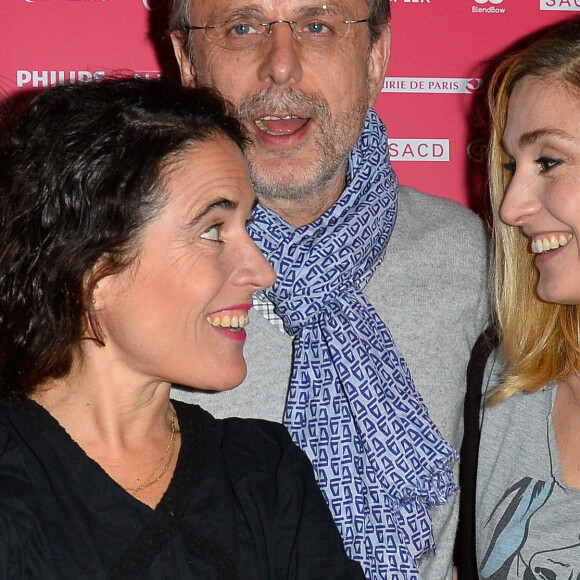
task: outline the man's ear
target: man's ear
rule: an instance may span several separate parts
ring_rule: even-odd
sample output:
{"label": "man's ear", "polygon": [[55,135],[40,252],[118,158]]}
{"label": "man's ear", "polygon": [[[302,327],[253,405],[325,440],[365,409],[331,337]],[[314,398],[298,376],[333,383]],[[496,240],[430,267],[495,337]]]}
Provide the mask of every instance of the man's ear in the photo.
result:
{"label": "man's ear", "polygon": [[184,86],[195,86],[195,73],[193,65],[190,60],[188,51],[184,43],[184,39],[182,33],[175,31],[171,33],[171,39],[175,55],[178,65],[180,71],[181,81]]}
{"label": "man's ear", "polygon": [[391,33],[390,27],[387,25],[382,32],[371,48],[369,63],[368,79],[369,87],[369,107],[374,106],[382,90],[389,60],[390,55]]}

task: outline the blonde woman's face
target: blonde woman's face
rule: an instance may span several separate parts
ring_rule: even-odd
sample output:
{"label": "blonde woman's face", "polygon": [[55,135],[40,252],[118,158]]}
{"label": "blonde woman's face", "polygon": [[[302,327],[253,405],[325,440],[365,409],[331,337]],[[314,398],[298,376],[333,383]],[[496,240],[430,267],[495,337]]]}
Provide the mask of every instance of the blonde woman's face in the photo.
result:
{"label": "blonde woman's face", "polygon": [[560,81],[526,77],[517,83],[510,98],[506,126],[502,144],[510,159],[508,169],[514,173],[501,207],[501,218],[506,223],[520,228],[530,240],[529,251],[533,253],[540,276],[537,290],[540,297],[545,301],[564,304],[580,304],[580,95],[574,93]]}

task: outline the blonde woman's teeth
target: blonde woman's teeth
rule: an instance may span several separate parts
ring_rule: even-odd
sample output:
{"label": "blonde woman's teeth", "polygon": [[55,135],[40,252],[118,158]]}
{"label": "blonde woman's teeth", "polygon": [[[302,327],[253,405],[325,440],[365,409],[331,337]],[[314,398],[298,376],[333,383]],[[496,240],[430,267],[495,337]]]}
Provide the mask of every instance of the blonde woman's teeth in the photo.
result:
{"label": "blonde woman's teeth", "polygon": [[249,324],[249,317],[244,315],[236,316],[231,316],[226,314],[226,315],[212,317],[208,315],[207,319],[208,323],[215,327],[219,326],[223,328],[238,329],[243,328]]}
{"label": "blonde woman's teeth", "polygon": [[543,253],[549,250],[553,250],[565,245],[571,240],[573,234],[566,234],[568,235],[560,234],[559,236],[553,235],[533,239],[531,243],[531,249],[532,253],[537,254]]}

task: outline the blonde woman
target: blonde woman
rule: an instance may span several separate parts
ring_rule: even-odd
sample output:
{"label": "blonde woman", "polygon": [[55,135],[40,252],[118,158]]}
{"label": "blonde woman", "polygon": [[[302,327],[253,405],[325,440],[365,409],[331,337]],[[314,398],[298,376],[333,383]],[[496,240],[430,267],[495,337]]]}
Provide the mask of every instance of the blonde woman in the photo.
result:
{"label": "blonde woman", "polygon": [[483,417],[477,488],[477,556],[480,577],[486,579],[578,578],[580,566],[580,20],[574,20],[542,37],[525,49],[505,59],[493,77],[490,89],[492,132],[489,166],[494,218],[495,266],[495,303],[503,356],[492,363]]}

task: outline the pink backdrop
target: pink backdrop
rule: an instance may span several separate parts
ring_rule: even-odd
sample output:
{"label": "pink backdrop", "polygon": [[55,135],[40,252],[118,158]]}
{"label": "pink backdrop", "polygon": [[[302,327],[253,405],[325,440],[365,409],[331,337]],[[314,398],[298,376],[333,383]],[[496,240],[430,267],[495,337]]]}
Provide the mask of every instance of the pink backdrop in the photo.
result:
{"label": "pink backdrop", "polygon": [[[477,114],[481,79],[491,60],[521,37],[547,25],[580,15],[580,0],[391,0],[392,9],[393,55],[377,109],[389,129],[392,159],[400,181],[432,194],[448,197],[477,209],[483,188],[483,169],[484,119]],[[19,90],[68,81],[89,80],[119,71],[154,77],[174,66],[167,46],[161,40],[165,27],[163,20],[165,0],[0,0],[0,97],[10,95]]]}

